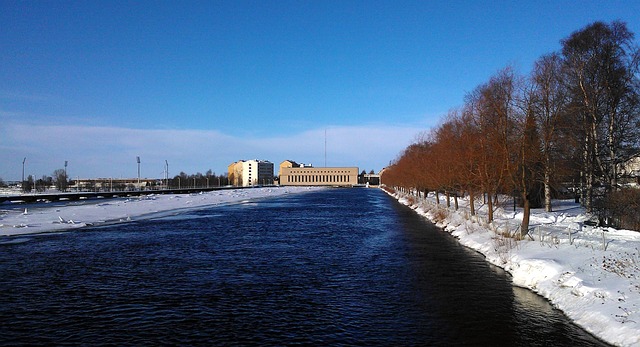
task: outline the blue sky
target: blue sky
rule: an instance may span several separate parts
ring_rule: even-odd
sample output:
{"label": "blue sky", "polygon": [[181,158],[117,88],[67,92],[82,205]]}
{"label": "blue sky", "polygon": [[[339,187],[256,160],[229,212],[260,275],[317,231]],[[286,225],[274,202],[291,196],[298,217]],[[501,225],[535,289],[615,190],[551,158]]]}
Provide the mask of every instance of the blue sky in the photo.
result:
{"label": "blue sky", "polygon": [[367,171],[384,167],[422,132],[437,124],[449,109],[462,105],[464,95],[509,63],[525,74],[539,56],[560,49],[560,40],[594,21],[624,20],[632,31],[640,35],[640,1],[177,1],[0,1],[0,179],[20,180],[23,160],[26,156],[26,175],[50,175],[68,160],[70,177],[135,177],[137,173],[136,155],[141,157],[142,177],[162,177],[165,159],[170,163],[170,173],[225,172],[228,164],[239,159],[264,159],[278,164],[285,159],[325,166],[325,131],[326,135],[326,166],[356,166]]}

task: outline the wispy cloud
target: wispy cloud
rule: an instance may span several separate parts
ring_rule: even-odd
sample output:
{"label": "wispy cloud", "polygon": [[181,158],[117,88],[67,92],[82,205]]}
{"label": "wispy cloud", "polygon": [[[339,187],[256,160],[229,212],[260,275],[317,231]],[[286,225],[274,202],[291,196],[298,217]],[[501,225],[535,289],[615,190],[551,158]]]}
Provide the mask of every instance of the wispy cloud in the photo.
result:
{"label": "wispy cloud", "polygon": [[392,126],[333,127],[309,130],[284,136],[259,138],[255,137],[242,138],[211,130],[186,130],[138,129],[111,127],[9,124],[0,129],[0,176],[6,180],[20,179],[23,158],[27,157],[26,172],[36,176],[49,175],[56,169],[63,167],[65,159],[69,162],[69,174],[73,177],[134,177],[137,173],[136,155],[141,157],[142,175],[146,177],[162,177],[165,160],[169,162],[170,174],[174,175],[182,171],[189,173],[202,172],[211,169],[218,173],[226,172],[227,164],[240,159],[264,159],[279,164],[282,160],[289,159],[321,166],[325,165],[325,131],[326,135],[326,166],[358,166],[362,170],[378,170],[387,165],[412,139],[416,131],[414,127]]}
{"label": "wispy cloud", "polygon": [[40,94],[28,94],[16,92],[0,91],[0,99],[19,101],[36,102],[48,103],[53,102],[58,102],[61,100],[57,97],[52,95]]}

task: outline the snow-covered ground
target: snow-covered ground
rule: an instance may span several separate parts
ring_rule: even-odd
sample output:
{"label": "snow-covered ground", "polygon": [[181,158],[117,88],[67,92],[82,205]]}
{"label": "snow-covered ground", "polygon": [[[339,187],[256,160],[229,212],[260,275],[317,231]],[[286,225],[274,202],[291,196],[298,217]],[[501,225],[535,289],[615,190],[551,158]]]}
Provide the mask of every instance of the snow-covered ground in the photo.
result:
{"label": "snow-covered ground", "polygon": [[8,236],[61,231],[79,228],[89,225],[101,225],[162,216],[177,213],[181,211],[242,202],[254,199],[273,197],[289,194],[308,192],[320,188],[300,187],[264,187],[258,188],[223,190],[188,195],[184,194],[150,195],[128,198],[101,199],[51,204],[10,205],[6,204],[0,204],[0,242],[12,242],[11,238],[2,238]]}
{"label": "snow-covered ground", "polygon": [[578,324],[596,336],[614,345],[627,346],[640,346],[640,232],[588,226],[583,223],[590,218],[581,207],[572,201],[554,201],[554,212],[549,213],[536,209],[532,211],[529,236],[520,241],[503,235],[519,233],[518,228],[522,219],[522,210],[512,208],[507,201],[495,213],[493,223],[486,224],[487,207],[482,204],[482,200],[476,202],[477,216],[471,219],[467,200],[460,198],[458,211],[454,211],[452,198],[450,208],[446,207],[444,198],[440,197],[440,205],[436,204],[435,196],[429,195],[425,199],[394,192],[394,197],[428,218],[457,238],[464,245],[483,253],[488,261],[505,269],[511,274],[514,285],[528,288],[543,296]]}
{"label": "snow-covered ground", "polygon": [[20,189],[18,188],[13,187],[11,188],[0,188],[0,196],[15,195],[19,195],[22,193]]}

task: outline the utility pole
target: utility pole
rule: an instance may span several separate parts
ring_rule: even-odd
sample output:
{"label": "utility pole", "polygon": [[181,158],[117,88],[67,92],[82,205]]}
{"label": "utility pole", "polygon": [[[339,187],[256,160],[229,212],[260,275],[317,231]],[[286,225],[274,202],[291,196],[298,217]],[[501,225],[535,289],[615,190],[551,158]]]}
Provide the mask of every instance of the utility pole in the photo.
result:
{"label": "utility pole", "polygon": [[324,153],[324,167],[327,167],[327,130],[325,129]]}

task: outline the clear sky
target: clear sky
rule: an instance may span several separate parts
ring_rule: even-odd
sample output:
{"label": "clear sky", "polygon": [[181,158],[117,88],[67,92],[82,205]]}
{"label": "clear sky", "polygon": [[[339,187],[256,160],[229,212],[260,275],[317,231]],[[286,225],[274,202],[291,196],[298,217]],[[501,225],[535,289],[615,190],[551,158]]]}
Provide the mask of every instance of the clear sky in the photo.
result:
{"label": "clear sky", "polygon": [[16,1],[0,0],[0,178],[19,181],[25,156],[26,175],[50,175],[67,161],[70,177],[137,177],[136,156],[140,156],[142,177],[162,177],[166,159],[169,163],[170,177],[183,171],[189,174],[209,170],[223,174],[231,162],[241,159],[264,159],[278,164],[286,159],[325,167],[325,136],[326,132],[326,166],[357,166],[362,170],[381,170],[422,132],[437,124],[448,110],[462,105],[464,96],[507,64],[526,74],[539,56],[560,49],[560,40],[594,21],[625,20],[630,30],[640,35],[640,1],[331,1],[327,0],[307,1]]}

